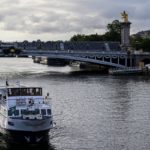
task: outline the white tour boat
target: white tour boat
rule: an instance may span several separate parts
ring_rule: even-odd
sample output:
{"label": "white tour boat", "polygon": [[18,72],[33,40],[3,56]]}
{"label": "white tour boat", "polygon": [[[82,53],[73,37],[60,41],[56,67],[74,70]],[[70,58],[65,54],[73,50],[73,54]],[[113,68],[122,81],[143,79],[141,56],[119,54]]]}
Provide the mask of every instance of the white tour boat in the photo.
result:
{"label": "white tour boat", "polygon": [[8,86],[8,82],[5,87],[1,87],[0,90],[0,125],[1,133],[3,133],[7,136],[9,140],[16,142],[31,143],[31,144],[42,143],[48,141],[48,134],[53,125],[51,107],[49,103],[49,93],[45,98],[42,94],[42,88],[40,87],[28,87],[17,85],[19,86]]}

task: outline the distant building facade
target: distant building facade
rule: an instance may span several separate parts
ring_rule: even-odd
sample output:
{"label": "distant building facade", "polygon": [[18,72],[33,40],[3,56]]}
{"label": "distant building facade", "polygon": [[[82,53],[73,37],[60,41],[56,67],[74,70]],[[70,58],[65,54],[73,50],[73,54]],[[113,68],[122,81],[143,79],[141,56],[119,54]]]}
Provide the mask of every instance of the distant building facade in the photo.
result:
{"label": "distant building facade", "polygon": [[145,30],[147,31],[141,31],[131,36],[135,37],[148,38],[150,38],[150,30]]}

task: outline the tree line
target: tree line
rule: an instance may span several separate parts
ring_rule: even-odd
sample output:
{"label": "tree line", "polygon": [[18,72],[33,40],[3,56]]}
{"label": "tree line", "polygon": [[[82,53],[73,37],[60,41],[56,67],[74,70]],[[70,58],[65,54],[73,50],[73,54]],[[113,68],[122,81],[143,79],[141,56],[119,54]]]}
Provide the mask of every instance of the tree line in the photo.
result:
{"label": "tree line", "polygon": [[[116,41],[121,42],[121,22],[120,24],[119,20],[115,20],[113,21],[107,25],[106,30],[107,31],[103,34],[100,34],[102,35],[96,33],[96,34],[87,35],[83,34],[79,34],[75,35],[70,38],[70,41]],[[136,36],[131,36],[130,39],[131,43],[131,47],[132,47],[137,50],[141,50],[150,52],[150,38],[146,38],[138,36],[134,35]]]}

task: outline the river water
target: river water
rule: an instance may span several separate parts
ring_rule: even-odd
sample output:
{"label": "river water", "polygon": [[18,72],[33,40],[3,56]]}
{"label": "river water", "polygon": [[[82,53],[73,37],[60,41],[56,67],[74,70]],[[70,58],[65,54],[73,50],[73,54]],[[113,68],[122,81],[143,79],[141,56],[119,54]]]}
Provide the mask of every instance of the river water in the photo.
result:
{"label": "river water", "polygon": [[[5,86],[5,79],[9,77],[9,82],[13,84],[19,80],[22,84],[34,86],[42,86],[44,91],[50,93],[54,118],[55,124],[56,122],[55,128],[50,131],[50,146],[45,149],[64,150],[150,150],[150,76],[121,76],[101,75],[97,73],[77,72],[72,72],[70,67],[50,67],[39,64],[34,64],[31,58],[0,58],[0,84]],[[1,147],[8,145],[1,143]]]}

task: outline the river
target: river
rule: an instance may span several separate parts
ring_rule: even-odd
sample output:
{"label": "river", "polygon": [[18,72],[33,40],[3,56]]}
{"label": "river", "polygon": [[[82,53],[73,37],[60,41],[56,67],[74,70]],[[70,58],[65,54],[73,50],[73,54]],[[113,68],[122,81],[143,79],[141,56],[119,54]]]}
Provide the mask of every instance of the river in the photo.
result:
{"label": "river", "polygon": [[[150,76],[121,76],[101,75],[97,73],[77,72],[72,72],[70,67],[50,67],[39,64],[34,64],[31,58],[0,58],[0,84],[4,86],[6,77],[12,85],[19,80],[23,85],[36,86],[42,86],[44,91],[50,93],[54,122],[56,123],[55,128],[50,131],[50,146],[45,149],[62,150],[150,150]],[[6,143],[1,143],[1,147],[5,147]]]}

